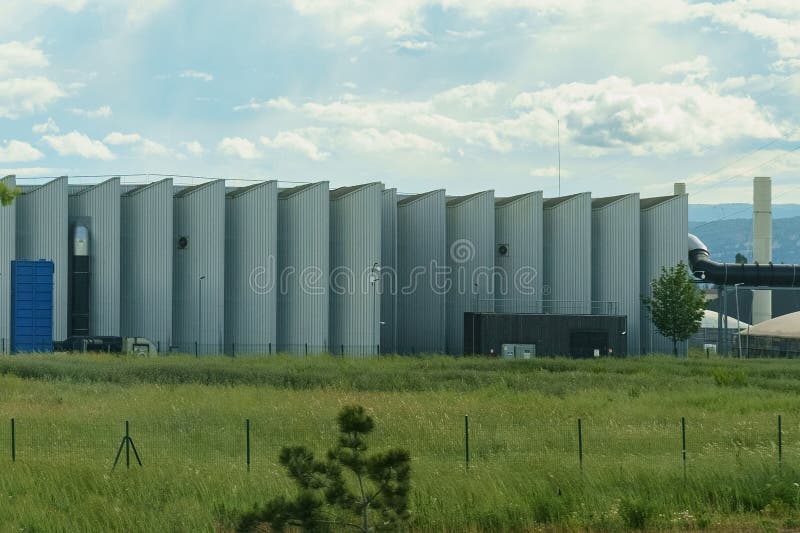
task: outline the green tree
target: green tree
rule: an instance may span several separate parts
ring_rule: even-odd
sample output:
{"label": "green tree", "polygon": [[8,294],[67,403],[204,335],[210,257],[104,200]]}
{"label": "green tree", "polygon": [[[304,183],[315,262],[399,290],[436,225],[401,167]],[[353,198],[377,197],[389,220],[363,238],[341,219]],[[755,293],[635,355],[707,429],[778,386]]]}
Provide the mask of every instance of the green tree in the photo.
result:
{"label": "green tree", "polygon": [[748,262],[747,257],[742,254],[737,252],[736,256],[735,257],[735,263],[738,264],[745,264]]}
{"label": "green tree", "polygon": [[704,315],[705,298],[702,292],[692,281],[688,273],[686,264],[682,261],[672,268],[662,267],[661,275],[651,282],[652,292],[651,297],[642,297],[642,302],[650,314],[652,321],[660,333],[664,336],[671,339],[673,343],[673,354],[677,355],[677,342],[686,340],[700,329],[701,321]]}
{"label": "green tree", "polygon": [[4,183],[0,181],[0,205],[6,206],[10,205],[13,201],[22,191],[18,188],[10,188]]}
{"label": "green tree", "polygon": [[317,460],[311,451],[302,446],[283,447],[278,459],[299,488],[295,499],[277,497],[241,517],[236,530],[246,532],[257,531],[263,524],[268,524],[272,531],[283,531],[287,526],[298,527],[303,531],[321,532],[349,528],[363,533],[398,529],[409,518],[408,495],[410,484],[410,454],[404,449],[394,449],[367,457],[365,437],[374,429],[374,423],[361,406],[343,407],[337,417],[340,434],[336,446],[329,451],[325,460]]}

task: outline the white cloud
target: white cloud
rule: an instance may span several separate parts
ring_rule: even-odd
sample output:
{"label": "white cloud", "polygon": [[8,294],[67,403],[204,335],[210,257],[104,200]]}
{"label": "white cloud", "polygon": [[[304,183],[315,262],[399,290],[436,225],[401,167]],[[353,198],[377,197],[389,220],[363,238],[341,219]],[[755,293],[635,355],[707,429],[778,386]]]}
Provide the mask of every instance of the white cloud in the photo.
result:
{"label": "white cloud", "polygon": [[261,157],[260,153],[253,142],[245,138],[237,137],[225,137],[217,144],[217,150],[223,154],[229,156],[247,160],[257,159]]}
{"label": "white cloud", "polygon": [[0,76],[4,76],[22,70],[47,67],[49,63],[45,55],[38,47],[41,40],[37,39],[26,43],[16,41],[0,44]]}
{"label": "white cloud", "polygon": [[248,104],[237,105],[233,107],[233,111],[251,110],[272,109],[290,111],[294,110],[296,107],[290,100],[284,97],[282,97],[275,99],[270,99],[265,101],[259,102],[252,98]]}
{"label": "white cloud", "polygon": [[695,17],[708,17],[714,22],[732,27],[761,39],[771,41],[775,44],[777,52],[785,58],[800,56],[800,9],[797,2],[789,0],[761,0],[749,2],[738,0],[733,0],[725,2],[717,3],[706,2],[692,5],[689,12]]}
{"label": "white cloud", "polygon": [[100,141],[91,139],[87,136],[76,131],[72,131],[71,133],[59,136],[54,136],[46,135],[42,139],[54,149],[59,155],[66,156],[77,156],[89,159],[111,160],[115,159],[114,154],[109,150],[107,146]]}
{"label": "white cloud", "polygon": [[168,155],[171,151],[169,149],[161,144],[151,140],[147,139],[143,139],[137,149],[139,153],[143,155],[160,156]]}
{"label": "white cloud", "polygon": [[18,78],[0,80],[0,118],[15,119],[24,114],[44,111],[47,106],[66,95],[64,91],[54,82],[44,77],[37,77],[24,79]]}
{"label": "white cloud", "polygon": [[396,130],[383,131],[373,128],[349,131],[346,136],[346,143],[351,149],[364,152],[379,152],[404,151],[441,153],[446,151],[445,147],[440,143],[417,134],[401,132]]}
{"label": "white cloud", "polygon": [[440,93],[433,98],[435,104],[453,105],[454,104],[467,109],[482,108],[488,107],[495,99],[499,90],[504,84],[486,81],[482,81],[477,83],[459,86]]}
{"label": "white cloud", "polygon": [[120,7],[127,7],[126,12],[126,22],[134,27],[143,25],[153,17],[170,6],[174,0],[125,0],[118,3]]}
{"label": "white cloud", "polygon": [[468,30],[464,31],[446,30],[447,34],[455,38],[464,39],[473,39],[481,37],[486,33],[482,30]]}
{"label": "white cloud", "polygon": [[396,42],[398,47],[398,48],[411,51],[421,51],[430,49],[434,47],[434,43],[430,41],[423,41],[407,39]]}
{"label": "white cloud", "polygon": [[98,118],[107,119],[111,117],[113,113],[111,107],[107,105],[103,105],[93,110],[87,110],[79,108],[73,108],[70,110],[74,115],[82,116],[87,118],[94,119]]}
{"label": "white cloud", "polygon": [[[541,167],[533,168],[529,170],[529,175],[533,177],[554,177],[559,175],[559,170],[557,166],[549,166],[545,167]],[[561,169],[561,177],[568,176],[569,174],[565,169]]]}
{"label": "white cloud", "polygon": [[356,83],[352,82],[347,82],[343,83],[343,85],[345,88],[352,90],[354,90],[358,88],[358,86]]}
{"label": "white cloud", "polygon": [[32,0],[35,3],[62,8],[67,11],[75,13],[81,11],[87,4],[87,0]]}
{"label": "white cloud", "polygon": [[16,140],[11,140],[0,145],[0,163],[19,162],[26,162],[35,161],[44,157],[44,154],[28,143]]}
{"label": "white cloud", "polygon": [[708,57],[700,55],[693,60],[675,63],[662,67],[661,71],[668,75],[679,74],[685,76],[686,80],[691,82],[707,78],[710,73],[710,66]]}
{"label": "white cloud", "polygon": [[592,84],[574,83],[518,95],[514,102],[516,106],[537,115],[523,114],[515,120],[505,122],[509,136],[529,136],[532,128],[551,128],[557,119],[561,119],[562,139],[589,148],[601,149],[624,148],[635,154],[666,154],[682,151],[697,153],[704,148],[719,145],[726,141],[743,137],[770,138],[781,136],[781,129],[768,112],[762,109],[751,98],[719,94],[708,88],[693,84],[648,83],[636,84],[626,78],[610,77]]}
{"label": "white cloud", "polygon": [[207,82],[213,81],[215,77],[211,74],[207,73],[193,70],[186,70],[179,73],[179,78],[188,78],[201,80]]}
{"label": "white cloud", "polygon": [[104,143],[114,145],[121,145],[134,144],[139,143],[142,139],[141,135],[134,133],[127,134],[119,132],[112,132],[106,136],[103,140]]}
{"label": "white cloud", "polygon": [[293,131],[287,131],[279,133],[272,138],[266,137],[260,137],[261,144],[269,148],[274,149],[295,151],[314,161],[321,161],[328,158],[330,154],[319,149],[317,145],[301,132]]}
{"label": "white cloud", "polygon": [[201,143],[195,140],[193,141],[186,141],[179,143],[185,150],[187,152],[193,155],[199,156],[205,151]]}
{"label": "white cloud", "polygon": [[48,133],[59,133],[59,128],[55,122],[52,118],[48,117],[47,121],[40,124],[36,124],[32,127],[32,131],[39,134]]}

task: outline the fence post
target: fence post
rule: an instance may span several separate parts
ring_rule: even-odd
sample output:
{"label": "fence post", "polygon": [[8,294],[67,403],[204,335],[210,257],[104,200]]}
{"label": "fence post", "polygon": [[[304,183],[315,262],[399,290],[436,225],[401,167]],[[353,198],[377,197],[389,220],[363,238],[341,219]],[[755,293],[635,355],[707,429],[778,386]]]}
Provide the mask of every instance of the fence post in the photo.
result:
{"label": "fence post", "polygon": [[235,351],[235,342],[232,342],[232,351],[231,353],[232,357],[235,357],[236,352]]}
{"label": "fence post", "polygon": [[340,350],[340,355],[344,356],[344,346],[345,345],[341,344]]}
{"label": "fence post", "polygon": [[196,358],[199,357],[198,344],[198,342],[196,341],[194,342],[195,352],[195,356]]}
{"label": "fence post", "polygon": [[246,456],[247,472],[250,472],[251,457],[250,438],[250,421],[249,417],[246,421]]}
{"label": "fence post", "polygon": [[12,462],[15,462],[16,453],[15,446],[15,419],[11,417],[11,452]]}
{"label": "fence post", "polygon": [[308,355],[308,343],[305,343],[305,355]]}
{"label": "fence post", "polygon": [[781,415],[778,415],[777,423],[778,425],[778,458],[779,476],[782,472],[782,419]]}
{"label": "fence post", "polygon": [[682,453],[683,471],[684,483],[686,480],[686,434],[685,417],[681,417],[682,444]]}
{"label": "fence post", "polygon": [[583,470],[583,451],[582,428],[582,421],[579,417],[577,422],[578,434],[578,440],[579,462],[579,468],[582,474]]}
{"label": "fence post", "polygon": [[270,341],[268,344],[268,355],[271,355],[272,353],[271,348],[272,344]]}
{"label": "fence post", "polygon": [[469,467],[470,456],[469,449],[469,419],[468,415],[465,415],[465,463],[467,470]]}

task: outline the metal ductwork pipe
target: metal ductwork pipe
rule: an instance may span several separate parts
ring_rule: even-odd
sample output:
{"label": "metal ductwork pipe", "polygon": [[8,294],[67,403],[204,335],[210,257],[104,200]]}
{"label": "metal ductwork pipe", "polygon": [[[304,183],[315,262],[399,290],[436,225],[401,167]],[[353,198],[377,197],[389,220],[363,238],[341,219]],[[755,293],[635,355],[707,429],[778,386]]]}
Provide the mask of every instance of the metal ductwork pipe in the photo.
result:
{"label": "metal ductwork pipe", "polygon": [[739,283],[751,287],[800,287],[800,265],[794,264],[782,264],[776,265],[771,262],[764,264],[754,263],[750,264],[720,263],[712,260],[706,245],[695,236],[689,233],[688,238],[688,256],[690,269],[695,277],[700,280],[719,285],[734,285]]}

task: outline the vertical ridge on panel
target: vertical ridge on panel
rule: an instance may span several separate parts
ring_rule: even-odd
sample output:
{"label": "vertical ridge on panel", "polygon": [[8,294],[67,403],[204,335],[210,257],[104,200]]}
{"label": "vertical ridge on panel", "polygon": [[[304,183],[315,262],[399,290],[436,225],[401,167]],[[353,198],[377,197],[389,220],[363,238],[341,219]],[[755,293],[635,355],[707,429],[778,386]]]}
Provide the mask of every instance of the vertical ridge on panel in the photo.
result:
{"label": "vertical ridge on panel", "polygon": [[147,338],[157,346],[160,352],[169,352],[172,345],[173,241],[173,186],[171,178],[147,185],[129,188],[120,199],[121,225],[120,304],[120,328],[122,336]]}
{"label": "vertical ridge on panel", "polygon": [[380,343],[380,290],[382,197],[383,187],[382,183],[370,183],[364,185],[339,188],[330,192],[330,330],[330,349],[332,353],[359,356],[375,354]]}
{"label": "vertical ridge on panel", "polygon": [[490,190],[466,196],[452,198],[447,201],[446,215],[447,255],[447,262],[449,273],[449,288],[447,294],[446,340],[448,353],[459,355],[464,353],[464,312],[494,312],[493,288],[494,276],[493,272],[495,248],[495,206],[494,191]]}
{"label": "vertical ridge on panel", "polygon": [[278,207],[278,278],[279,282],[277,336],[279,350],[298,354],[324,352],[328,350],[329,338],[329,242],[330,236],[329,217],[330,203],[328,182],[319,182],[279,191]]}
{"label": "vertical ridge on panel", "polygon": [[438,190],[399,199],[397,212],[398,234],[398,344],[400,353],[444,353],[446,344],[446,296],[447,281],[445,277],[447,263],[446,210],[445,190]]}
{"label": "vertical ridge on panel", "polygon": [[588,314],[592,313],[591,304],[591,195],[587,192],[563,197],[546,199],[543,204],[544,261],[543,266],[544,277],[543,284],[543,312],[562,314]]}
{"label": "vertical ridge on panel", "polygon": [[[11,302],[10,298],[11,288],[11,262],[16,258],[16,200],[8,206],[0,206],[0,255],[0,353],[10,353],[10,327],[11,321],[10,310]],[[16,185],[15,176],[11,175],[5,177],[0,181],[10,189],[14,189]]]}
{"label": "vertical ridge on panel", "polygon": [[225,219],[225,340],[226,352],[234,355],[255,354],[265,354],[276,350],[277,260],[277,237],[278,195],[277,181],[269,181],[228,192],[226,196]]}
{"label": "vertical ridge on panel", "polygon": [[[641,233],[641,295],[651,296],[651,282],[660,276],[662,267],[673,267],[681,261],[687,262],[687,252],[686,237],[688,233],[688,194],[640,199]],[[652,323],[647,312],[643,311],[641,315],[641,325],[640,334],[643,353],[659,352],[664,353],[672,353],[672,342],[660,334]],[[679,353],[686,353],[686,348],[684,343],[678,343]]]}
{"label": "vertical ridge on panel", "polygon": [[516,196],[496,199],[495,206],[495,262],[497,273],[494,284],[495,311],[501,313],[536,313],[541,312],[543,269],[543,196],[541,191]]}
{"label": "vertical ridge on panel", "polygon": [[17,259],[31,260],[46,259],[54,261],[53,328],[53,336],[55,341],[65,340],[68,332],[68,178],[62,177],[40,186],[23,188],[23,194],[16,198],[16,223],[17,229],[16,252]]}
{"label": "vertical ridge on panel", "polygon": [[640,308],[640,201],[639,194],[592,199],[592,298],[604,314],[625,315],[627,320],[626,333],[628,354],[639,354]]}
{"label": "vertical ridge on panel", "polygon": [[398,311],[397,306],[398,291],[397,262],[397,190],[393,188],[384,190],[382,194],[381,249],[381,260],[382,264],[381,275],[380,346],[381,353],[396,353],[398,349],[397,342]]}
{"label": "vertical ridge on panel", "polygon": [[90,334],[102,336],[120,336],[120,197],[121,191],[119,178],[114,178],[97,185],[83,188],[78,192],[72,193],[69,198],[69,214],[71,222],[77,217],[89,219],[89,240],[91,272],[91,299]]}
{"label": "vertical ridge on panel", "polygon": [[183,189],[174,195],[174,221],[173,225],[174,259],[173,282],[173,339],[181,352],[203,354],[217,354],[222,352],[224,339],[225,193],[225,180],[217,180],[208,183]]}

